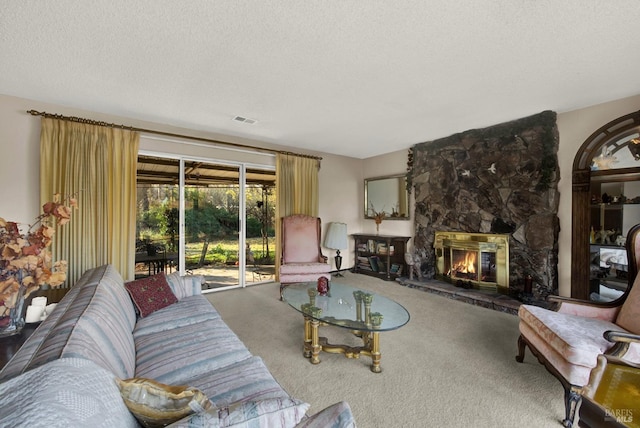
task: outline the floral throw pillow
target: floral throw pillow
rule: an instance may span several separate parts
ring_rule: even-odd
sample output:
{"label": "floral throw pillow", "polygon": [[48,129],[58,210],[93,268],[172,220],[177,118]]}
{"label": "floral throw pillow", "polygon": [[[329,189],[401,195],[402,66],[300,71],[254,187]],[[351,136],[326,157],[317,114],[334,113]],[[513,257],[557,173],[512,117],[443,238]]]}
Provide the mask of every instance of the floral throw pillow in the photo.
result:
{"label": "floral throw pillow", "polygon": [[178,301],[175,295],[172,291],[167,281],[164,272],[156,275],[126,283],[125,286],[141,318],[143,318],[156,311],[177,302]]}

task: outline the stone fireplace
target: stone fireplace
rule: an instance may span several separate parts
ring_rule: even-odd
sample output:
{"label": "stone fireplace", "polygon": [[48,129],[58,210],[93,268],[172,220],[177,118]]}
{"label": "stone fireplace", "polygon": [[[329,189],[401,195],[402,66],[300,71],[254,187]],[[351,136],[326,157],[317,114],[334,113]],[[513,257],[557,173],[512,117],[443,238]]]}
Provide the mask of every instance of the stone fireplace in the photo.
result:
{"label": "stone fireplace", "polygon": [[[441,139],[415,145],[411,150],[408,180],[415,193],[415,223],[414,250],[423,279],[435,279],[437,275],[446,275],[448,270],[456,272],[450,282],[470,281],[473,288],[486,288],[508,293],[514,297],[521,297],[525,289],[525,279],[531,286],[531,298],[542,301],[550,294],[558,294],[557,264],[559,221],[557,214],[559,198],[557,186],[560,177],[557,158],[558,136],[555,112],[546,111],[536,115],[482,129],[470,130]],[[464,245],[458,233],[465,233],[472,237],[467,244],[476,257],[472,264],[484,277],[461,272],[453,259]],[[504,243],[505,253],[495,252],[495,263],[505,263],[507,274],[491,271],[494,261],[485,249],[497,243],[481,241],[480,237],[487,234],[500,235]],[[440,238],[437,232],[453,232],[453,238]],[[442,245],[446,240],[453,245],[448,251]]]}
{"label": "stone fireplace", "polygon": [[509,291],[509,236],[502,234],[487,234],[437,231],[435,235],[434,245],[436,260],[436,278],[447,281],[460,287],[494,291],[507,295]]}

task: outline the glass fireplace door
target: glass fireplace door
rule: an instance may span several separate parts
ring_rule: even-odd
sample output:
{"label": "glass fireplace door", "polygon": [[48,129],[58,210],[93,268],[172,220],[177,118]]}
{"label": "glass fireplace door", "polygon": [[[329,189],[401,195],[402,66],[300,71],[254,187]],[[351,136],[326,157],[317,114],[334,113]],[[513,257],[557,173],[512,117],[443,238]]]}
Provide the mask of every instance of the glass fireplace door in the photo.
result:
{"label": "glass fireplace door", "polygon": [[456,279],[478,281],[478,251],[470,250],[451,248],[451,278]]}

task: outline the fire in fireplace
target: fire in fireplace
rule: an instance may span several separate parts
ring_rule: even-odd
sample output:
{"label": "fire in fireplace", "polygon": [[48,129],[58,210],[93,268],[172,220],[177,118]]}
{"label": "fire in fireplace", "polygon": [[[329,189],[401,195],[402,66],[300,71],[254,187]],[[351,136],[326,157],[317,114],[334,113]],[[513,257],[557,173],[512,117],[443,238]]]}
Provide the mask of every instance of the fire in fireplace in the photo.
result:
{"label": "fire in fireplace", "polygon": [[484,289],[508,294],[509,282],[509,235],[497,234],[488,234],[453,232],[435,232],[434,248],[436,255],[436,278],[469,288]]}
{"label": "fire in fireplace", "polygon": [[473,279],[477,271],[476,264],[477,259],[475,252],[469,251],[454,250],[452,261],[448,274],[452,276],[464,278]]}

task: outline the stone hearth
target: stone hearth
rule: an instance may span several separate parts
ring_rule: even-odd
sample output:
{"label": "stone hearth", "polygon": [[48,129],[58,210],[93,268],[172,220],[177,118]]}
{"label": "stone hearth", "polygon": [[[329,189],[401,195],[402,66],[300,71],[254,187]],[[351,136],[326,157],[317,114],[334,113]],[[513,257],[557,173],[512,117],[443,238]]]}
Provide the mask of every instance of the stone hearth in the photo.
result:
{"label": "stone hearth", "polygon": [[555,112],[546,111],[536,115],[487,128],[467,131],[434,141],[418,144],[412,148],[413,160],[408,177],[415,191],[415,226],[414,249],[423,278],[434,279],[436,263],[434,241],[436,231],[451,231],[473,233],[509,234],[509,295],[516,297],[523,294],[525,278],[530,274],[533,280],[533,299],[543,301],[549,294],[557,294],[557,264],[559,221],[557,214],[559,199],[557,187],[559,172],[557,156],[558,136]]}
{"label": "stone hearth", "polygon": [[459,288],[449,283],[438,280],[432,279],[411,280],[407,278],[401,278],[397,280],[402,285],[413,288],[470,304],[511,314],[516,316],[521,302],[506,295],[471,289],[465,289]]}

